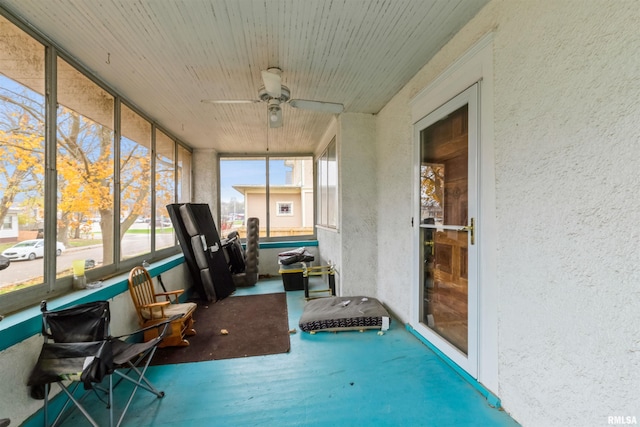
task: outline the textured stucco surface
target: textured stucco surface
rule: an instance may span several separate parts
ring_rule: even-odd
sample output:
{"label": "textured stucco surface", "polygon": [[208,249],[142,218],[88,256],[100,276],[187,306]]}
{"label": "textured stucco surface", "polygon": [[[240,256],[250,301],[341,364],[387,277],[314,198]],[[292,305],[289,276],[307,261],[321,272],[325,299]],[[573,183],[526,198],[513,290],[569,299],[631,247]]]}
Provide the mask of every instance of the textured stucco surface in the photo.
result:
{"label": "textured stucco surface", "polygon": [[[368,114],[345,113],[340,116],[335,131],[338,161],[339,196],[338,209],[338,230],[317,229],[317,234],[322,262],[330,260],[336,265],[336,288],[338,295],[358,295],[377,296],[377,247],[376,226],[377,216],[376,211],[377,195],[375,141],[375,117]],[[327,132],[327,143],[333,136],[332,132]]]}
{"label": "textured stucco surface", "polygon": [[608,415],[640,416],[640,312],[638,308],[640,285],[638,234],[640,129],[638,125],[640,90],[638,61],[640,4],[636,2],[545,2],[545,7],[509,7],[509,15],[502,18],[496,40],[496,160],[497,216],[502,228],[499,238],[499,276],[503,300],[500,315],[500,359],[502,392],[506,405],[512,406],[522,420],[543,421],[548,425],[606,425]]}
{"label": "textured stucco surface", "polygon": [[377,296],[376,289],[377,244],[376,231],[376,198],[377,190],[375,152],[375,123],[374,116],[367,114],[351,114],[342,114],[339,121],[340,137],[339,153],[340,205],[341,263],[340,282],[343,295],[360,295]]}
{"label": "textured stucco surface", "polygon": [[10,417],[13,425],[17,425],[42,408],[42,401],[30,398],[25,382],[37,360],[43,341],[42,337],[38,335],[23,341],[0,352],[0,405],[0,417]]}
{"label": "textured stucco surface", "polygon": [[377,258],[378,298],[404,323],[409,323],[413,290],[413,231],[411,220],[414,214],[413,199],[413,131],[406,87],[391,101],[377,117],[377,144],[376,148],[377,170],[376,180],[380,183],[377,194],[378,250]]}
{"label": "textured stucco surface", "polygon": [[[385,179],[378,192],[378,278],[381,298],[404,318],[410,316],[411,294],[397,284],[411,277],[403,272],[412,268],[411,245],[393,244],[393,240],[410,242],[412,231],[402,224],[411,216],[410,195],[412,176],[411,128],[408,101],[486,33],[494,33],[494,135],[496,188],[496,246],[499,377],[499,395],[506,410],[525,426],[606,425],[610,416],[640,416],[640,343],[638,303],[640,292],[638,235],[640,128],[639,124],[640,74],[638,64],[640,5],[637,1],[544,1],[494,1],[487,6],[434,57],[377,117],[377,167],[379,180]],[[399,226],[387,225],[398,215]]]}
{"label": "textured stucco surface", "polygon": [[329,229],[317,228],[316,233],[319,244],[318,248],[319,252],[319,265],[323,265],[331,263],[335,266],[335,277],[336,293],[341,296],[341,273],[342,267],[341,258],[342,260],[340,239],[341,235],[339,230]]}
{"label": "textured stucco surface", "polygon": [[218,156],[216,150],[204,149],[199,149],[193,151],[193,174],[194,178],[193,203],[207,203],[210,207],[213,217],[217,218],[218,200]]}

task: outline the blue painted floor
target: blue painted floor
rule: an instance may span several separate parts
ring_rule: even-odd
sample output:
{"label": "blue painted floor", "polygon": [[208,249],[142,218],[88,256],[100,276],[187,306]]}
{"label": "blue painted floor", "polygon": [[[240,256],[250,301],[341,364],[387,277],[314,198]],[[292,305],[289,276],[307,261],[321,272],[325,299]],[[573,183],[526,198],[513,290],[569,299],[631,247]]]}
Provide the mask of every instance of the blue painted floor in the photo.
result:
{"label": "blue painted floor", "polygon": [[[302,290],[287,293],[290,330],[296,328],[297,333],[291,335],[291,351],[285,354],[164,366],[150,367],[147,376],[167,394],[162,400],[144,391],[139,391],[124,421],[123,426],[385,426],[518,426],[505,412],[489,406],[486,399],[400,324],[392,321],[390,330],[379,336],[376,331],[306,334],[298,329],[298,320],[304,307],[304,296]],[[280,278],[259,282],[255,287],[239,289],[235,295],[280,292],[284,289]],[[90,401],[91,413],[105,415],[99,417],[101,425],[108,425],[107,411],[96,403]],[[86,421],[76,410],[62,425],[69,426],[87,425]],[[115,402],[122,402],[121,394],[126,387],[123,383],[116,391]],[[27,425],[41,425],[34,418]]]}

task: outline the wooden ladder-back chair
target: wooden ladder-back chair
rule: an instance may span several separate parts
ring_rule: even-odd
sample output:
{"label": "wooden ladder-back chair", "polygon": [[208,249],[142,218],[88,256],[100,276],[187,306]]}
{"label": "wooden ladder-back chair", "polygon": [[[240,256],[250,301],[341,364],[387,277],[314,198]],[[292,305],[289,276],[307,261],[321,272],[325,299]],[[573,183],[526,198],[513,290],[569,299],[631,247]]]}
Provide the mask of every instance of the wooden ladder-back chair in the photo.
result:
{"label": "wooden ladder-back chair", "polygon": [[[145,328],[177,315],[181,316],[170,323],[170,329],[159,347],[176,346],[188,346],[189,342],[185,337],[197,334],[193,328],[193,314],[197,305],[191,302],[179,303],[177,298],[185,291],[179,290],[156,293],[153,282],[147,270],[141,266],[136,266],[130,272],[128,281],[130,294],[137,313],[140,326]],[[144,341],[155,339],[157,329],[153,328],[145,331]]]}

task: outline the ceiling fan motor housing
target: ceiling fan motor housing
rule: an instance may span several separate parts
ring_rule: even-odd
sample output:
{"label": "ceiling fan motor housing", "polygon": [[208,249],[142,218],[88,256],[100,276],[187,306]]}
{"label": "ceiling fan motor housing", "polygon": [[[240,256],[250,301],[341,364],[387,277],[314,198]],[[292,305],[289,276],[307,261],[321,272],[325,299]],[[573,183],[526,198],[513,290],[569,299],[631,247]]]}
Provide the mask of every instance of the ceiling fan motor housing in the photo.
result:
{"label": "ceiling fan motor housing", "polygon": [[266,90],[264,86],[259,89],[258,96],[260,100],[264,102],[268,102],[271,100],[276,99],[279,103],[283,103],[287,102],[290,98],[290,91],[287,86],[281,85],[281,94],[280,98],[273,98]]}

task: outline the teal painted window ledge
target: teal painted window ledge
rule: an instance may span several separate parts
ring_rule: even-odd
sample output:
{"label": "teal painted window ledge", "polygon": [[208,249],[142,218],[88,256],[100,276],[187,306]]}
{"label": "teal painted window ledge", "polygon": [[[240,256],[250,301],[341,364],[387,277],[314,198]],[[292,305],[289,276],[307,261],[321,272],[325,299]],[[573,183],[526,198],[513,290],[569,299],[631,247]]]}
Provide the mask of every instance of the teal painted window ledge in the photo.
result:
{"label": "teal painted window ledge", "polygon": [[443,353],[436,347],[417,332],[413,327],[406,323],[405,328],[411,333],[436,354],[457,373],[471,385],[481,394],[487,399],[488,404],[496,408],[501,408],[501,402],[499,398],[470,375]]}
{"label": "teal painted window ledge", "polygon": [[304,240],[302,241],[285,241],[263,242],[259,242],[259,248],[262,249],[280,248],[303,247],[318,247],[318,240]]}
{"label": "teal painted window ledge", "polygon": [[[12,346],[41,332],[41,313],[38,305],[7,316],[0,324],[0,351]],[[62,308],[77,304],[100,300],[108,300],[128,290],[128,273],[126,273],[104,280],[101,288],[76,291],[55,299],[48,301],[48,308],[53,309]],[[184,263],[184,254],[178,254],[153,264],[149,269],[150,276],[154,277]]]}

